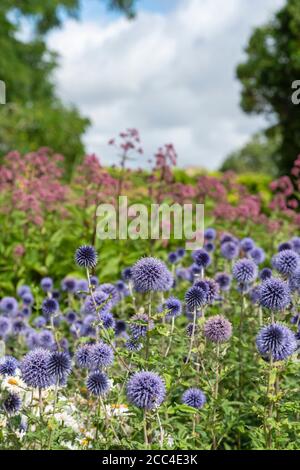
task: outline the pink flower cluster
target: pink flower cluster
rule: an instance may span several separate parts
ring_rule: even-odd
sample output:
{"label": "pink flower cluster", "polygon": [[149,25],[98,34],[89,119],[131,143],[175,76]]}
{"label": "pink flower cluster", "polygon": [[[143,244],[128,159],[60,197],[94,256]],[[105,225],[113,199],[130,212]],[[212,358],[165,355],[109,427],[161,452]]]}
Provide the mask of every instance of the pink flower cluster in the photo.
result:
{"label": "pink flower cluster", "polygon": [[61,155],[52,153],[50,149],[46,148],[41,148],[36,152],[29,153],[22,156],[19,152],[14,151],[5,156],[2,165],[0,165],[0,193],[4,193],[5,197],[3,205],[0,209],[3,212],[9,212],[13,209],[17,209],[27,214],[27,220],[38,225],[42,224],[46,213],[60,210],[61,202],[65,201],[67,189],[60,181],[63,173],[61,166],[63,159]]}

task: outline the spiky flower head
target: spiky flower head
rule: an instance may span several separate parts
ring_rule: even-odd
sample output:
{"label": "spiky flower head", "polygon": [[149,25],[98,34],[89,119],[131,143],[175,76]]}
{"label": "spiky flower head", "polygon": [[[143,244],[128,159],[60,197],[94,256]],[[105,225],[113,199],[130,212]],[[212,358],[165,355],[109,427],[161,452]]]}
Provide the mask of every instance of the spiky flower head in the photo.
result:
{"label": "spiky flower head", "polygon": [[149,321],[149,318],[147,314],[141,313],[142,314],[137,314],[132,316],[130,320],[129,328],[132,336],[135,340],[139,339],[141,337],[145,337],[148,331],[152,330],[154,328],[154,324],[152,320]]}
{"label": "spiky flower head", "polygon": [[252,250],[255,246],[255,244],[253,240],[251,238],[247,237],[245,238],[243,238],[240,243],[241,249],[246,253],[247,253]]}
{"label": "spiky flower head", "polygon": [[180,300],[172,296],[165,300],[165,301],[161,307],[161,310],[166,311],[165,317],[168,319],[174,318],[180,315],[182,310],[182,306]]}
{"label": "spiky flower head", "polygon": [[0,302],[0,310],[6,314],[13,315],[17,313],[18,309],[18,304],[17,300],[13,297],[3,297],[1,301]]}
{"label": "spiky flower head", "polygon": [[252,260],[246,258],[236,261],[233,267],[233,276],[237,282],[242,283],[249,283],[253,282],[256,278],[258,273],[257,266]]}
{"label": "spiky flower head", "polygon": [[132,269],[131,267],[127,267],[125,268],[124,268],[121,275],[123,280],[127,282],[131,280],[132,278]]}
{"label": "spiky flower head", "polygon": [[196,250],[192,253],[192,257],[193,259],[195,264],[202,269],[204,269],[208,267],[211,262],[211,258],[209,254],[203,249],[198,249],[200,250]]}
{"label": "spiky flower head", "polygon": [[199,326],[197,325],[196,324],[194,329],[194,325],[193,323],[189,323],[186,328],[186,334],[189,338],[190,337],[193,335],[193,329],[194,331],[194,335],[196,335],[199,331]]}
{"label": "spiky flower head", "polygon": [[250,251],[250,256],[257,265],[263,263],[265,259],[265,253],[263,249],[259,247],[256,247]]}
{"label": "spiky flower head", "polygon": [[228,319],[221,315],[217,315],[210,318],[205,322],[204,327],[204,336],[209,340],[215,343],[223,343],[229,340],[232,334],[232,325]]}
{"label": "spiky flower head", "polygon": [[190,388],[184,392],[182,396],[182,403],[197,409],[202,409],[206,402],[206,397],[204,393],[201,389],[195,388]]}
{"label": "spiky flower head", "polygon": [[176,252],[172,252],[170,253],[169,253],[168,257],[168,261],[172,264],[174,264],[178,262],[178,256]]}
{"label": "spiky flower head", "polygon": [[70,293],[74,293],[76,291],[77,287],[77,280],[71,277],[67,277],[62,280],[61,285],[62,290]]}
{"label": "spiky flower head", "polygon": [[260,289],[260,304],[261,306],[274,311],[278,311],[282,310],[288,306],[291,302],[290,291],[287,283],[277,278],[271,278],[266,280],[261,284]]}
{"label": "spiky flower head", "polygon": [[204,233],[204,236],[205,240],[209,240],[211,241],[215,239],[216,237],[216,230],[213,228],[207,228]]}
{"label": "spiky flower head", "polygon": [[90,368],[91,366],[91,344],[85,344],[81,346],[75,351],[75,361],[77,366],[81,368]]}
{"label": "spiky flower head", "polygon": [[48,292],[52,291],[53,287],[53,282],[52,278],[48,277],[44,277],[43,279],[42,277],[41,284],[40,282],[41,287],[44,292]]}
{"label": "spiky flower head", "polygon": [[5,375],[11,376],[15,375],[16,371],[17,368],[19,364],[17,360],[12,356],[5,356],[0,359],[0,375],[7,376]]}
{"label": "spiky flower head", "polygon": [[224,272],[221,272],[216,274],[215,279],[216,282],[219,286],[220,290],[225,291],[230,290],[231,280],[232,279],[230,275]]}
{"label": "spiky flower head", "polygon": [[296,271],[300,264],[300,258],[298,254],[294,251],[292,250],[284,250],[282,251],[281,251],[272,258],[272,264],[275,269],[281,274],[285,276],[289,276],[291,275]]}
{"label": "spiky flower head", "polygon": [[239,256],[239,246],[235,243],[231,241],[229,241],[221,244],[221,252],[224,257],[229,260],[231,260]]}
{"label": "spiky flower head", "polygon": [[41,348],[36,348],[25,355],[22,361],[20,366],[22,374],[22,377],[27,386],[44,389],[48,387],[53,384],[53,378],[49,371],[48,367],[49,361],[51,355],[49,351]]}
{"label": "spiky flower head", "polygon": [[207,294],[205,290],[201,288],[196,286],[192,286],[186,293],[185,296],[185,300],[187,307],[189,311],[193,311],[198,309],[202,307],[206,304],[207,300]]}
{"label": "spiky flower head", "polygon": [[288,282],[291,292],[300,292],[300,268],[297,268],[297,270],[293,272],[293,273],[289,278]]}
{"label": "spiky flower head", "polygon": [[126,341],[125,346],[125,348],[129,351],[134,352],[138,352],[142,349],[143,345],[143,344],[139,342],[135,339],[134,338],[130,338]]}
{"label": "spiky flower head", "polygon": [[42,311],[45,316],[48,317],[55,314],[58,310],[59,309],[59,305],[57,301],[55,299],[51,298],[46,298],[43,300],[42,307]]}
{"label": "spiky flower head", "polygon": [[185,252],[186,252],[184,248],[179,248],[176,252],[178,257],[181,259],[182,258],[185,256]]}
{"label": "spiky flower head", "polygon": [[99,313],[108,312],[112,305],[111,301],[108,294],[103,291],[99,289],[98,289],[94,292],[93,296],[87,296],[84,303],[84,312],[87,314],[94,314]]}
{"label": "spiky flower head", "polygon": [[278,248],[278,252],[286,250],[290,250],[294,248],[293,247],[291,242],[283,242],[279,244]]}
{"label": "spiky flower head", "polygon": [[143,371],[139,372],[136,372],[129,380],[127,384],[127,397],[129,401],[134,405],[142,409],[151,410],[159,406],[164,400],[166,391],[164,382],[159,375],[153,372],[147,371]]}
{"label": "spiky flower head", "polygon": [[272,277],[272,270],[270,268],[266,267],[262,269],[259,274],[259,278],[263,281]]}
{"label": "spiky flower head", "polygon": [[110,383],[108,377],[104,372],[96,371],[97,372],[92,372],[88,377],[86,383],[88,391],[92,394],[96,396],[102,396],[107,394],[110,388]]}
{"label": "spiky flower head", "polygon": [[294,353],[297,347],[297,342],[294,333],[288,328],[284,325],[280,323],[274,323],[263,327],[260,331],[257,336],[256,341],[257,348],[262,357],[266,360],[270,360],[271,357],[273,361],[279,361],[287,359],[290,355]]}
{"label": "spiky flower head", "polygon": [[160,260],[156,258],[152,257],[141,258],[132,268],[132,277],[134,285],[135,290],[139,292],[164,291],[168,290],[172,287],[173,283],[173,279],[172,275],[164,263]]}
{"label": "spiky flower head", "polygon": [[48,362],[48,371],[50,375],[54,376],[56,381],[59,380],[63,379],[70,374],[71,370],[71,360],[69,354],[65,352],[55,351],[56,352],[52,352]]}
{"label": "spiky flower head", "polygon": [[80,267],[88,268],[90,269],[95,267],[97,263],[97,257],[98,259],[97,253],[94,247],[90,245],[82,245],[76,250],[75,255],[75,260],[76,264]]}
{"label": "spiky flower head", "polygon": [[104,328],[107,329],[114,328],[115,326],[115,322],[114,318],[112,314],[108,312],[104,312],[100,315],[100,319]]}
{"label": "spiky flower head", "polygon": [[90,357],[91,364],[93,368],[102,368],[110,366],[113,362],[114,358],[114,354],[112,349],[110,346],[103,342],[99,342],[91,346]]}
{"label": "spiky flower head", "polygon": [[21,409],[22,403],[21,398],[15,393],[10,393],[6,399],[4,400],[3,405],[2,405],[5,412],[9,415],[14,415]]}

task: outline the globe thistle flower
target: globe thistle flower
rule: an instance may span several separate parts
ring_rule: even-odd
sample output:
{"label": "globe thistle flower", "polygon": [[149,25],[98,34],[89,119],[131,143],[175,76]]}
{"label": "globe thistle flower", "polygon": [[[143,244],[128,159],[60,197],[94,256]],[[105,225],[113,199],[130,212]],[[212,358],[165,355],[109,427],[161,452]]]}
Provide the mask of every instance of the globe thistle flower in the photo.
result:
{"label": "globe thistle flower", "polygon": [[208,242],[206,243],[205,243],[204,247],[205,251],[209,252],[213,252],[215,250],[215,246],[213,242]]}
{"label": "globe thistle flower", "polygon": [[48,330],[44,330],[40,332],[38,336],[38,342],[39,346],[45,349],[51,349],[54,343],[55,342],[54,337],[52,332]]}
{"label": "globe thistle flower", "polygon": [[177,249],[176,253],[178,257],[178,258],[182,259],[185,255],[185,251],[186,252],[184,248],[181,248]]}
{"label": "globe thistle flower", "polygon": [[73,293],[75,292],[77,287],[77,283],[76,279],[69,277],[67,277],[62,280],[61,285],[62,290],[66,292]]}
{"label": "globe thistle flower", "polygon": [[28,306],[30,306],[34,303],[34,299],[33,296],[31,292],[27,292],[25,293],[24,293],[22,297],[21,297],[24,304]]}
{"label": "globe thistle flower", "polygon": [[256,279],[258,272],[256,264],[251,260],[246,258],[236,261],[233,267],[233,277],[240,283],[250,283],[254,281]]}
{"label": "globe thistle flower", "polygon": [[250,238],[246,237],[241,240],[240,245],[241,249],[246,253],[250,252],[255,246],[255,245],[254,241]]}
{"label": "globe thistle flower", "polygon": [[177,278],[181,280],[186,281],[192,282],[192,274],[190,270],[186,268],[180,268],[176,269],[176,274]]}
{"label": "globe thistle flower", "polygon": [[94,275],[90,277],[90,282],[92,286],[92,287],[97,288],[99,285],[99,280],[97,276],[95,275]]}
{"label": "globe thistle flower", "polygon": [[221,246],[221,252],[224,257],[229,260],[233,260],[234,258],[238,257],[239,253],[239,246],[235,243],[231,241],[227,241],[229,242],[222,243]]}
{"label": "globe thistle flower", "polygon": [[207,240],[211,241],[215,240],[216,236],[216,230],[213,228],[207,228],[204,233],[204,237],[206,241]]}
{"label": "globe thistle flower", "polygon": [[101,284],[98,288],[96,292],[103,292],[108,295],[109,301],[111,306],[115,306],[120,300],[121,297],[120,296],[119,292],[116,287],[113,284],[107,283],[103,284]]}
{"label": "globe thistle flower", "polygon": [[75,263],[80,267],[82,267],[90,269],[95,267],[97,263],[98,257],[96,251],[94,247],[90,245],[82,245],[76,250],[75,255]]}
{"label": "globe thistle flower", "polygon": [[293,237],[291,240],[292,247],[294,251],[296,251],[299,255],[300,253],[300,237]]}
{"label": "globe thistle flower", "polygon": [[48,317],[55,314],[58,310],[59,309],[59,305],[57,301],[55,299],[51,298],[46,298],[43,300],[42,307],[42,311],[45,316]]}
{"label": "globe thistle flower", "polygon": [[6,399],[4,400],[3,405],[2,405],[5,412],[9,415],[15,415],[20,409],[22,405],[22,402],[20,396],[15,393],[10,393]]}
{"label": "globe thistle flower", "polygon": [[287,283],[279,279],[275,278],[271,278],[266,280],[261,284],[260,289],[260,304],[261,306],[271,310],[276,311],[282,310],[288,306],[291,302],[290,293],[289,288]]}
{"label": "globe thistle flower", "polygon": [[6,376],[12,376],[16,374],[16,370],[19,364],[17,360],[12,356],[5,356],[0,359],[0,375]]}
{"label": "globe thistle flower", "polygon": [[170,254],[169,252],[168,259],[169,263],[174,264],[178,262],[178,256],[176,252],[171,252]]}
{"label": "globe thistle flower", "polygon": [[81,279],[76,281],[75,293],[77,298],[86,298],[87,293],[89,290],[88,282],[84,279]]}
{"label": "globe thistle flower", "polygon": [[94,292],[93,297],[91,296],[87,296],[85,300],[84,307],[84,312],[87,314],[92,314],[108,312],[109,310],[112,306],[111,300],[109,299],[109,295],[103,291],[96,289],[98,290]]}
{"label": "globe thistle flower", "polygon": [[34,349],[40,347],[39,334],[34,331],[30,331],[28,335],[26,337],[26,343],[29,349],[33,350]]}
{"label": "globe thistle flower", "polygon": [[45,317],[41,316],[39,316],[34,319],[33,324],[35,328],[39,329],[43,328],[46,324],[46,320]]}
{"label": "globe thistle flower", "polygon": [[147,314],[137,314],[132,316],[130,322],[129,327],[131,334],[135,340],[136,340],[141,337],[145,337],[146,336],[148,331],[152,330],[154,328],[154,324],[152,320],[151,319],[149,323],[149,318]]}
{"label": "globe thistle flower", "polygon": [[266,267],[262,269],[259,274],[259,278],[263,281],[272,277],[272,270],[270,268]]}
{"label": "globe thistle flower", "polygon": [[228,291],[230,288],[231,283],[231,279],[232,279],[230,275],[224,272],[222,272],[216,274],[215,279],[216,283],[218,284],[220,289],[223,291]]}
{"label": "globe thistle flower", "polygon": [[223,343],[229,340],[232,334],[232,326],[229,320],[221,315],[217,315],[210,318],[205,322],[203,331],[206,338],[211,341],[215,343]]}
{"label": "globe thistle flower", "polygon": [[[194,327],[193,323],[189,323],[186,328],[186,335],[189,337],[191,337],[193,333],[193,327]],[[199,328],[198,325],[195,325],[194,335],[195,333],[195,335],[199,332]]]}
{"label": "globe thistle flower", "polygon": [[58,301],[61,297],[60,291],[57,289],[53,289],[52,292],[52,298]]}
{"label": "globe thistle flower", "polygon": [[125,347],[128,351],[133,352],[138,352],[142,349],[143,345],[143,344],[139,342],[135,339],[133,338],[129,338],[125,343]]}
{"label": "globe thistle flower", "polygon": [[101,368],[110,366],[113,362],[114,358],[114,354],[112,348],[108,345],[103,342],[99,342],[91,346],[90,356],[91,364],[93,368]]}
{"label": "globe thistle flower", "polygon": [[169,271],[164,263],[158,259],[153,257],[146,257],[141,259],[132,267],[132,276],[134,287],[137,292],[164,291],[168,290],[172,287],[173,283],[173,279],[172,275]]}
{"label": "globe thistle flower", "polygon": [[206,402],[206,397],[203,391],[197,388],[190,388],[184,392],[182,396],[182,403],[186,405],[190,406],[196,409],[202,409]]}
{"label": "globe thistle flower", "polygon": [[50,351],[40,348],[36,348],[25,355],[22,361],[20,366],[22,374],[22,378],[26,385],[30,387],[43,389],[48,387],[53,384],[53,378],[48,369],[49,360],[51,356]]}
{"label": "globe thistle flower", "polygon": [[71,370],[71,361],[70,357],[68,353],[64,352],[54,351],[56,352],[52,352],[48,362],[48,373],[54,377],[56,382],[64,378],[70,374]]}
{"label": "globe thistle flower", "polygon": [[90,368],[91,366],[91,349],[92,345],[90,344],[85,344],[81,346],[75,351],[75,362],[79,368]]}
{"label": "globe thistle flower", "polygon": [[210,255],[203,249],[198,249],[200,250],[197,250],[192,253],[192,257],[196,265],[203,269],[207,268],[210,265],[211,261]]}
{"label": "globe thistle flower", "polygon": [[115,287],[119,293],[123,294],[127,289],[127,287],[124,281],[123,280],[119,280],[115,283]]}
{"label": "globe thistle flower", "polygon": [[259,304],[260,298],[260,286],[256,286],[250,290],[249,295],[250,299],[253,304]]}
{"label": "globe thistle flower", "polygon": [[[207,303],[210,304],[211,304],[218,298],[219,294],[219,286],[215,281],[211,279],[207,279],[206,281],[205,279],[206,289]],[[198,284],[197,282],[195,285]]]}
{"label": "globe thistle flower", "polygon": [[27,285],[22,285],[17,288],[17,295],[21,298],[22,298],[24,294],[29,293],[31,293],[31,288]]}
{"label": "globe thistle flower", "polygon": [[270,356],[273,361],[279,361],[287,359],[290,355],[294,353],[297,348],[297,343],[293,332],[287,327],[280,323],[274,323],[263,327],[258,334],[256,340],[256,345],[258,350],[262,357],[266,360],[270,360]]}
{"label": "globe thistle flower", "polygon": [[169,297],[169,298],[165,300],[164,304],[161,307],[162,310],[166,311],[165,319],[169,319],[174,318],[180,315],[182,310],[182,308],[180,300],[174,297]]}
{"label": "globe thistle flower", "polygon": [[300,267],[295,271],[294,271],[292,275],[289,278],[288,282],[289,288],[291,291],[292,292],[300,291]]}
{"label": "globe thistle flower", "polygon": [[126,322],[123,320],[117,320],[115,323],[115,328],[114,326],[116,336],[120,336],[126,332],[127,326]]}
{"label": "globe thistle flower", "polygon": [[0,316],[0,337],[3,338],[7,335],[10,331],[11,324],[8,318]]}
{"label": "globe thistle flower", "polygon": [[195,263],[194,263],[190,266],[190,270],[194,278],[194,275],[200,275],[202,271],[202,268],[200,266]]}
{"label": "globe thistle flower", "polygon": [[18,304],[17,300],[13,297],[4,297],[0,302],[0,310],[6,314],[13,315],[17,313],[18,309]]}
{"label": "globe thistle flower", "polygon": [[122,279],[126,282],[130,281],[132,278],[132,269],[131,267],[127,267],[125,268],[124,268],[121,275]]}
{"label": "globe thistle flower", "polygon": [[293,274],[293,272],[295,272],[299,266],[300,258],[298,254],[295,251],[291,250],[283,250],[285,251],[280,251],[277,255],[273,256],[272,260],[272,264],[275,269],[281,274],[285,276],[289,276]]}
{"label": "globe thistle flower", "polygon": [[204,306],[207,301],[207,295],[206,291],[196,286],[194,286],[189,289],[188,290],[185,295],[185,300],[187,307],[189,311],[194,311]]}
{"label": "globe thistle flower", "polygon": [[114,318],[112,314],[107,312],[107,313],[105,312],[100,315],[100,318],[102,322],[102,324],[105,329],[114,328],[115,326],[115,322]]}
{"label": "globe thistle flower", "polygon": [[130,403],[142,409],[151,410],[159,406],[164,400],[166,391],[164,382],[159,375],[153,372],[145,371],[137,372],[129,379],[127,385],[127,397]]}
{"label": "globe thistle flower", "polygon": [[66,319],[69,324],[70,324],[74,323],[77,319],[77,314],[73,311],[71,310],[66,313]]}
{"label": "globe thistle flower", "polygon": [[32,312],[31,307],[29,306],[23,306],[20,313],[23,317],[30,317]]}
{"label": "globe thistle flower", "polygon": [[15,335],[17,335],[23,333],[26,329],[26,325],[23,320],[23,318],[20,318],[18,315],[18,317],[11,321],[11,332]]}
{"label": "globe thistle flower", "polygon": [[41,287],[44,292],[51,292],[53,288],[53,280],[49,277],[44,277],[43,279],[42,277],[41,284],[40,282]]}
{"label": "globe thistle flower", "polygon": [[263,263],[265,259],[265,253],[263,249],[258,247],[257,247],[250,251],[250,256],[257,265]]}
{"label": "globe thistle flower", "polygon": [[293,248],[292,243],[290,242],[283,242],[279,244],[278,248],[278,252],[284,251],[287,250],[292,250]]}
{"label": "globe thistle flower", "polygon": [[220,241],[221,245],[229,242],[233,243],[237,245],[238,245],[238,240],[232,235],[228,233],[224,233],[226,234],[222,234]]}
{"label": "globe thistle flower", "polygon": [[96,396],[102,396],[108,393],[108,392],[110,388],[110,383],[108,378],[106,374],[102,372],[98,371],[97,372],[93,372],[88,376],[86,384],[87,386],[88,391],[92,394]]}

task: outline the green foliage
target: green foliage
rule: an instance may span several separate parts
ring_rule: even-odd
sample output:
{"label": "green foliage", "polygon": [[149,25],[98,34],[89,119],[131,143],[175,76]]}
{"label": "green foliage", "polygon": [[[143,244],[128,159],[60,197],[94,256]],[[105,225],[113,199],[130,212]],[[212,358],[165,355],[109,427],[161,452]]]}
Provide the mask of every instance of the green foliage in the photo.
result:
{"label": "green foliage", "polygon": [[300,53],[299,49],[300,33],[300,5],[298,0],[287,0],[285,6],[277,13],[272,21],[265,25],[255,29],[246,48],[247,60],[239,65],[237,69],[237,76],[243,85],[242,92],[241,105],[245,112],[249,113],[264,114],[271,117],[275,124],[267,130],[270,136],[281,135],[281,144],[279,148],[279,155],[277,160],[280,173],[285,174],[291,169],[294,160],[299,153],[300,145],[299,106],[294,105],[291,100],[292,90],[292,83],[300,77]]}

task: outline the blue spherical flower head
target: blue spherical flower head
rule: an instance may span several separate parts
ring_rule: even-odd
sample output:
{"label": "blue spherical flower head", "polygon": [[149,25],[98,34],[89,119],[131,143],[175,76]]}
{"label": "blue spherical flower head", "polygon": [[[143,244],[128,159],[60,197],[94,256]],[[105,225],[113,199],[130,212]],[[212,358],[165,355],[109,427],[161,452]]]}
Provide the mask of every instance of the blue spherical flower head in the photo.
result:
{"label": "blue spherical flower head", "polygon": [[184,248],[179,248],[176,252],[178,257],[181,259],[185,256],[185,252],[186,252]]}
{"label": "blue spherical flower head", "polygon": [[18,311],[18,304],[17,300],[13,297],[4,297],[0,302],[0,310],[6,314],[13,315],[15,315]]}
{"label": "blue spherical flower head", "polygon": [[22,318],[19,316],[13,320],[11,324],[11,330],[13,334],[17,335],[22,333],[26,331],[26,325]]}
{"label": "blue spherical flower head", "polygon": [[117,320],[115,323],[115,328],[114,326],[116,336],[120,336],[126,332],[127,326],[126,322],[123,320]]}
{"label": "blue spherical flower head", "polygon": [[33,305],[34,301],[34,298],[31,292],[26,292],[22,297],[22,299],[23,303],[27,306],[29,306]]}
{"label": "blue spherical flower head", "polygon": [[28,285],[20,285],[17,289],[17,295],[22,298],[25,293],[31,293],[31,289],[30,288]]}
{"label": "blue spherical flower head", "polygon": [[36,348],[25,355],[21,363],[22,378],[26,385],[30,387],[44,389],[48,387],[53,384],[53,378],[49,371],[48,366],[51,355],[49,351],[41,348]]}
{"label": "blue spherical flower head", "polygon": [[15,393],[10,393],[6,399],[4,400],[3,405],[2,405],[5,412],[9,415],[16,415],[21,408],[22,404],[21,398]]}
{"label": "blue spherical flower head", "polygon": [[221,248],[221,252],[224,257],[229,260],[231,260],[239,256],[239,246],[235,243],[231,241],[229,241],[227,242],[222,243]]}
{"label": "blue spherical flower head", "polygon": [[115,326],[115,322],[114,318],[112,314],[108,312],[105,312],[100,315],[100,319],[102,322],[102,324],[105,329],[114,328]]}
{"label": "blue spherical flower head", "polygon": [[0,337],[3,338],[7,335],[10,331],[11,324],[9,319],[5,317],[1,317],[0,315]]}
{"label": "blue spherical flower head", "polygon": [[256,341],[257,348],[262,357],[266,360],[270,360],[272,358],[273,361],[281,361],[286,359],[294,353],[297,348],[297,342],[294,333],[288,328],[284,325],[280,323],[274,323],[263,327],[260,331],[257,336]]}
{"label": "blue spherical flower head", "polygon": [[230,288],[231,283],[231,279],[232,279],[230,275],[224,272],[222,273],[217,273],[215,277],[215,280],[219,286],[219,288],[223,291],[228,291]]}
{"label": "blue spherical flower head", "polygon": [[65,352],[55,351],[56,352],[52,352],[48,362],[48,370],[49,374],[53,376],[56,383],[57,382],[58,382],[66,377],[70,374],[71,370],[71,360],[69,354]]}
{"label": "blue spherical flower head", "polygon": [[77,314],[73,311],[71,310],[66,313],[66,318],[67,322],[71,324],[75,322],[77,319]]}
{"label": "blue spherical flower head", "polygon": [[133,352],[138,352],[142,349],[143,345],[143,344],[139,342],[135,339],[134,338],[130,338],[126,341],[125,346],[125,347],[128,351]]}
{"label": "blue spherical flower head", "polygon": [[202,269],[208,268],[207,267],[210,265],[211,261],[210,255],[203,249],[198,249],[200,250],[197,250],[192,253],[192,257],[194,261],[194,263]]}
{"label": "blue spherical flower head", "polygon": [[265,258],[265,253],[263,249],[258,247],[250,251],[250,256],[256,264],[260,264],[264,262]]}
{"label": "blue spherical flower head", "polygon": [[146,292],[165,291],[169,290],[172,286],[174,281],[172,275],[163,262],[156,258],[152,257],[141,258],[132,268],[132,276],[134,287],[137,292],[141,292],[146,293]]}
{"label": "blue spherical flower head", "polygon": [[232,235],[228,233],[223,233],[220,240],[221,245],[225,243],[231,242],[237,245],[238,245],[238,240]]}
{"label": "blue spherical flower head", "polygon": [[204,336],[212,342],[217,343],[222,343],[227,342],[230,338],[232,334],[232,326],[229,320],[221,315],[217,315],[210,318],[205,322],[204,327]]}
{"label": "blue spherical flower head", "polygon": [[279,244],[278,248],[278,252],[280,252],[286,250],[292,250],[293,248],[292,243],[290,242],[283,242]]}
{"label": "blue spherical flower head", "polygon": [[294,251],[296,251],[299,255],[300,253],[300,237],[293,237],[291,241],[292,247]]}
{"label": "blue spherical flower head", "polygon": [[195,388],[190,388],[183,393],[182,398],[182,403],[192,407],[196,409],[202,409],[206,402],[206,397],[204,393],[201,389]]}
{"label": "blue spherical flower head", "polygon": [[113,362],[114,358],[114,354],[112,348],[108,345],[103,342],[99,342],[91,346],[90,357],[91,364],[93,368],[102,368],[110,366]]}
{"label": "blue spherical flower head", "polygon": [[94,247],[90,245],[83,245],[77,249],[75,253],[75,261],[78,266],[90,269],[95,267],[97,263],[97,255],[96,251]]}
{"label": "blue spherical flower head", "polygon": [[83,368],[89,368],[92,366],[91,361],[91,351],[92,345],[90,344],[84,344],[77,349],[75,353],[75,361],[78,367]]}
{"label": "blue spherical flower head", "polygon": [[51,349],[55,342],[53,334],[51,331],[45,329],[40,332],[38,336],[38,344],[43,348],[47,349]]}
{"label": "blue spherical flower head", "polygon": [[211,241],[215,240],[216,236],[216,230],[213,228],[207,228],[204,233],[204,237],[206,241],[207,240]]}
{"label": "blue spherical flower head", "polygon": [[140,338],[141,337],[145,337],[148,331],[152,330],[154,328],[154,324],[152,320],[151,319],[149,323],[149,318],[147,314],[137,314],[132,316],[130,322],[129,327],[132,337],[136,340]]}
{"label": "blue spherical flower head", "polygon": [[204,306],[207,302],[207,295],[206,291],[199,287],[195,286],[193,286],[186,292],[185,296],[185,300],[187,307],[189,311],[194,311]]}
{"label": "blue spherical flower head", "polygon": [[266,267],[262,269],[259,274],[259,278],[263,281],[272,277],[272,270],[270,268]]}
{"label": "blue spherical flower head", "polygon": [[172,264],[174,264],[178,262],[178,256],[176,252],[172,252],[170,253],[169,253],[168,257],[168,261]]}
{"label": "blue spherical flower head", "polygon": [[167,298],[161,308],[164,311],[166,311],[165,317],[168,319],[174,318],[180,315],[182,310],[182,306],[180,300],[174,297],[169,297],[168,300]]}
{"label": "blue spherical flower head", "polygon": [[140,408],[147,410],[151,410],[156,408],[161,405],[165,397],[166,390],[164,382],[159,375],[153,372],[147,371],[142,371],[140,372],[136,372],[129,380],[127,384],[127,397],[130,403]]}
{"label": "blue spherical flower head", "polygon": [[[208,279],[204,281],[206,285],[206,289],[207,301],[208,304],[211,304],[218,298],[219,294],[219,286],[215,281],[211,279]],[[196,283],[194,284],[197,285],[202,281],[200,281]]]}
{"label": "blue spherical flower head", "polygon": [[285,309],[291,302],[290,291],[287,283],[279,279],[275,278],[271,278],[266,280],[261,284],[259,293],[260,297],[260,304],[261,306],[274,311],[279,311]]}
{"label": "blue spherical flower head", "polygon": [[45,298],[42,304],[42,311],[45,316],[48,317],[58,312],[59,306],[58,302],[55,299],[51,298]]}
{"label": "blue spherical flower head", "polygon": [[260,286],[256,286],[250,290],[249,295],[250,299],[253,304],[259,304],[260,298]]}
{"label": "blue spherical flower head", "polygon": [[208,252],[213,252],[215,250],[215,246],[213,242],[207,242],[206,244],[205,242],[204,249]]}
{"label": "blue spherical flower head", "polygon": [[0,359],[0,375],[6,376],[10,375],[11,376],[15,375],[16,371],[17,368],[19,363],[18,362],[13,356],[5,356]]}
{"label": "blue spherical flower head", "polygon": [[62,290],[66,292],[73,293],[75,292],[77,287],[77,283],[76,279],[69,277],[67,277],[62,280],[61,285]]}
{"label": "blue spherical flower head", "polygon": [[44,292],[48,292],[52,291],[53,287],[53,280],[49,277],[44,277],[41,281],[40,286],[41,284],[41,287]]}
{"label": "blue spherical flower head", "polygon": [[97,290],[96,289],[97,294],[99,292],[103,292],[108,295],[111,307],[112,306],[114,306],[120,301],[121,297],[119,292],[115,285],[108,283],[104,283],[106,284],[101,284]]}
{"label": "blue spherical flower head", "polygon": [[294,251],[292,250],[285,250],[281,251],[276,255],[272,258],[272,264],[275,269],[281,274],[284,276],[289,276],[293,274],[297,269],[300,265],[300,258],[298,254]]}
{"label": "blue spherical flower head", "polygon": [[300,268],[297,268],[297,269],[289,278],[288,282],[291,292],[295,292],[300,291]]}
{"label": "blue spherical flower head", "polygon": [[241,249],[246,253],[250,252],[255,246],[255,245],[254,241],[250,238],[246,237],[241,240],[240,245]]}
{"label": "blue spherical flower head", "polygon": [[250,283],[254,281],[256,279],[258,272],[256,264],[251,260],[246,258],[238,260],[234,265],[233,268],[233,276],[237,282],[242,283]]}
{"label": "blue spherical flower head", "polygon": [[110,383],[108,378],[106,374],[102,372],[98,371],[94,372],[93,372],[88,376],[86,384],[88,391],[92,394],[96,396],[103,396],[107,394],[110,388]]}
{"label": "blue spherical flower head", "polygon": [[199,326],[197,325],[196,324],[194,329],[194,325],[193,323],[189,323],[186,328],[186,335],[189,337],[191,337],[193,333],[193,329],[194,331],[194,335],[198,334],[199,330]]}
{"label": "blue spherical flower head", "polygon": [[130,281],[132,278],[132,269],[131,267],[127,267],[125,268],[124,268],[121,275],[122,279],[126,282]]}

